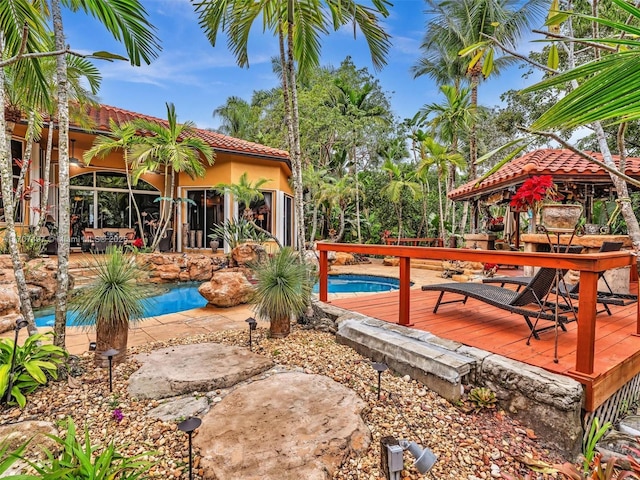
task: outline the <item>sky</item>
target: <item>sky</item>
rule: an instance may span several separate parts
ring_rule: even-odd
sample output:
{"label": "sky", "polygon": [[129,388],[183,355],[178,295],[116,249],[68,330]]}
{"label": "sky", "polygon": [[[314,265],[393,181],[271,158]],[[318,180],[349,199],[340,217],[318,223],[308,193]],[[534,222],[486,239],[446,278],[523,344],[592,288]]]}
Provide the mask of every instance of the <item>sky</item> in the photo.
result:
{"label": "sky", "polygon": [[[210,44],[198,24],[197,16],[188,0],[142,0],[163,47],[159,57],[149,65],[134,67],[123,61],[115,62],[95,61],[103,79],[98,97],[101,103],[161,118],[166,118],[166,102],[175,104],[179,122],[194,121],[199,128],[217,128],[221,121],[213,116],[214,109],[224,104],[228,96],[238,96],[249,101],[254,90],[277,88],[280,83],[271,68],[271,58],[278,54],[277,37],[262,33],[259,23],[251,32],[249,47],[249,68],[238,68],[234,57],[227,47],[225,38],[220,36],[215,48]],[[352,27],[347,27],[322,38],[321,66],[337,66],[349,55],[357,68],[366,68],[379,79],[382,88],[389,96],[394,114],[400,119],[412,117],[424,104],[443,101],[437,87],[426,77],[414,78],[410,70],[420,57],[420,47],[427,22],[425,0],[392,0],[389,17],[383,20],[384,27],[391,36],[391,47],[386,68],[375,72],[363,35],[359,34],[354,38]],[[123,47],[114,41],[98,22],[84,14],[65,12],[64,23],[66,39],[72,50],[83,53],[104,50],[125,55]],[[481,84],[479,95],[480,104],[494,106],[500,103],[500,94],[509,89],[518,89],[525,86],[520,70],[513,68],[499,77]],[[519,48],[523,53],[533,49],[532,44],[524,42]]]}

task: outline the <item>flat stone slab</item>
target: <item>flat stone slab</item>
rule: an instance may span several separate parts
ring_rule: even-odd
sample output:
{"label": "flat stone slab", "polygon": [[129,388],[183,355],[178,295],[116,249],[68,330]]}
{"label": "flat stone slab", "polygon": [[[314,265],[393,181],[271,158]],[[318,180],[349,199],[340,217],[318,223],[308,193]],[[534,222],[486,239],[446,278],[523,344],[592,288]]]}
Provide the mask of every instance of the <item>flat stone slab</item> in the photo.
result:
{"label": "flat stone slab", "polygon": [[150,353],[137,355],[136,359],[144,365],[130,376],[128,391],[133,397],[159,399],[195,392],[205,392],[222,388],[227,388],[272,368],[273,362],[269,359],[251,352],[246,348],[213,343],[175,346],[157,350]]}
{"label": "flat stone slab", "polygon": [[208,411],[209,407],[209,403],[206,397],[195,398],[191,396],[167,400],[148,412],[147,416],[167,422],[179,420],[201,415],[204,412]]}
{"label": "flat stone slab", "polygon": [[351,390],[327,377],[296,372],[276,374],[236,388],[202,418],[202,424],[194,438],[194,444],[200,451],[202,468],[206,479],[241,478],[245,480],[300,480],[329,480],[352,451],[363,452],[371,442],[370,433],[360,415],[365,403]]}

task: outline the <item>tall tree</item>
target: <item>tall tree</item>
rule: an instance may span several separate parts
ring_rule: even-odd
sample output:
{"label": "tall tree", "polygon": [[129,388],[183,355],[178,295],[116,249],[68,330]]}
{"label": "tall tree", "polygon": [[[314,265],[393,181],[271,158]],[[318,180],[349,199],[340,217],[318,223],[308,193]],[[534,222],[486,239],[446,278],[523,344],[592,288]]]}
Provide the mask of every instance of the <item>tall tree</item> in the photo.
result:
{"label": "tall tree", "polygon": [[213,111],[213,116],[220,118],[222,122],[218,130],[221,133],[237,138],[249,140],[253,140],[253,136],[251,130],[255,122],[251,104],[239,97],[235,96],[227,97],[225,104],[218,107]]}
{"label": "tall tree", "polygon": [[[65,346],[67,302],[69,283],[70,219],[69,182],[69,104],[67,66],[66,55],[57,55],[57,59],[58,125],[59,130],[58,145],[59,149],[58,168],[59,235],[58,244],[58,283],[56,293],[56,309],[54,331],[55,345]],[[146,18],[146,12],[138,0],[126,0],[118,2],[111,2],[104,0],[93,0],[81,3],[64,0],[65,5],[75,11],[81,10],[97,18],[116,39],[122,41],[133,65],[140,65],[141,61],[148,63],[156,56],[159,46],[153,32],[153,28]],[[56,51],[64,51],[66,47],[61,6],[61,0],[51,0],[51,12]]]}
{"label": "tall tree", "polygon": [[141,142],[133,146],[131,155],[136,164],[134,168],[137,177],[143,173],[156,170],[160,168],[164,170],[165,183],[164,188],[165,196],[162,200],[161,212],[158,225],[151,246],[152,251],[157,249],[160,242],[165,236],[173,218],[176,181],[176,174],[183,172],[192,178],[203,177],[206,171],[202,161],[211,166],[214,162],[214,153],[212,148],[201,139],[190,134],[195,126],[190,120],[182,124],[178,124],[175,106],[171,103],[167,103],[167,122],[163,123],[142,119],[137,119],[132,122],[136,129],[148,131],[148,135],[144,136]]}
{"label": "tall tree", "polygon": [[[509,45],[514,45],[529,28],[532,21],[541,16],[548,4],[548,0],[530,0],[523,2],[519,0],[427,0],[433,18],[429,23],[421,49],[424,53],[424,57],[414,68],[415,76],[428,75],[436,79],[449,78],[448,84],[459,85],[461,81],[460,74],[464,65],[464,73],[471,87],[471,109],[478,107],[478,87],[481,80],[491,75],[498,75],[501,68],[513,63],[518,59],[512,56],[496,57],[493,39]],[[476,130],[476,122],[471,122],[469,142],[470,149],[469,168],[470,178],[476,178],[477,145]],[[460,64],[460,53],[472,57],[464,64]]]}
{"label": "tall tree", "polygon": [[420,178],[426,178],[429,170],[432,166],[436,168],[438,181],[437,180],[439,203],[439,220],[440,231],[439,235],[446,244],[445,214],[444,203],[446,195],[442,190],[442,184],[447,182],[447,173],[450,172],[450,164],[455,168],[464,165],[464,159],[458,152],[451,152],[448,146],[442,145],[436,142],[433,138],[429,137],[423,141],[423,148],[421,152],[423,156],[416,175]]}
{"label": "tall tree", "polygon": [[403,218],[403,207],[404,197],[407,193],[415,200],[419,198],[421,194],[421,188],[419,183],[412,179],[403,171],[399,165],[389,158],[385,162],[382,168],[389,174],[389,183],[382,189],[381,194],[386,197],[394,204],[398,218],[398,239],[402,238]]}
{"label": "tall tree", "polygon": [[305,234],[301,151],[300,146],[297,77],[298,70],[304,74],[310,66],[318,66],[320,53],[320,35],[328,33],[330,28],[336,30],[350,22],[359,27],[368,43],[374,65],[378,68],[384,66],[389,44],[388,36],[378,22],[378,16],[388,16],[387,0],[372,0],[372,8],[350,0],[258,0],[232,0],[221,2],[210,0],[191,0],[200,19],[200,24],[214,47],[220,30],[227,33],[228,43],[240,66],[248,66],[248,42],[249,32],[256,19],[260,18],[264,26],[278,37],[285,109],[285,115],[292,166],[297,232],[297,248],[302,254],[305,249]]}

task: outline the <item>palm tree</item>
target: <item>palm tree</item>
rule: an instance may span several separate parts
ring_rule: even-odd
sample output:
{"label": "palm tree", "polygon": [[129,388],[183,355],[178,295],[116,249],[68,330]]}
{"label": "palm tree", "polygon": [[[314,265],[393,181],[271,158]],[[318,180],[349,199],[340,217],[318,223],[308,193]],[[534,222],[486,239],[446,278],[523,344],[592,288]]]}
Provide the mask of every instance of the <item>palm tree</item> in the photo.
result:
{"label": "palm tree", "polygon": [[357,152],[359,146],[359,130],[363,128],[362,121],[366,118],[383,121],[385,121],[384,116],[388,111],[381,106],[371,101],[371,96],[374,91],[375,85],[371,82],[367,81],[360,85],[353,85],[341,78],[336,78],[334,83],[340,94],[334,99],[334,103],[347,122],[351,127],[350,138],[346,148],[351,160],[352,173],[355,180],[356,206],[356,217],[357,235],[358,243],[362,243],[360,223],[360,198],[359,175]]}
{"label": "palm tree", "polygon": [[437,143],[433,138],[428,138],[423,141],[423,158],[417,170],[417,175],[421,178],[425,178],[430,167],[435,166],[437,170],[438,182],[440,229],[439,237],[443,239],[443,241],[446,245],[445,214],[445,210],[443,204],[446,198],[446,194],[442,190],[442,183],[446,181],[447,172],[450,170],[450,164],[454,168],[461,168],[465,163],[463,157],[458,153],[451,152],[448,147]]}
{"label": "palm tree", "polygon": [[135,210],[139,231],[142,235],[143,243],[146,247],[146,240],[143,234],[144,228],[141,216],[137,202],[133,193],[129,156],[131,148],[137,143],[141,142],[141,137],[137,136],[136,128],[130,121],[119,125],[112,119],[110,119],[110,135],[97,135],[91,148],[83,153],[83,159],[87,164],[95,157],[103,158],[114,151],[121,151],[124,159],[125,175],[130,198]]}
{"label": "palm tree", "polygon": [[311,225],[310,241],[314,242],[316,238],[318,215],[321,205],[327,198],[327,190],[336,182],[335,178],[329,175],[329,170],[322,168],[317,168],[312,165],[308,165],[303,172],[304,185],[308,192],[309,201],[313,206]]}
{"label": "palm tree", "polygon": [[390,45],[388,36],[378,22],[378,15],[387,17],[387,0],[373,0],[371,8],[349,0],[287,0],[247,2],[242,0],[233,0],[222,2],[211,0],[192,0],[201,25],[211,44],[215,46],[219,32],[227,33],[229,46],[241,67],[248,66],[248,44],[249,32],[256,19],[260,19],[264,26],[272,31],[278,38],[282,73],[283,93],[289,148],[291,155],[297,237],[297,248],[302,256],[305,249],[305,231],[301,156],[297,91],[297,67],[303,74],[308,68],[319,65],[320,49],[319,36],[328,32],[331,27],[335,30],[351,22],[360,28],[369,46],[374,66],[379,69],[384,63]]}
{"label": "palm tree", "polygon": [[71,300],[71,309],[77,313],[74,323],[81,326],[95,327],[97,348],[94,354],[97,365],[105,361],[101,354],[112,348],[120,351],[113,359],[118,362],[123,361],[126,357],[129,324],[145,317],[144,309],[150,289],[138,281],[148,272],[145,265],[136,261],[136,256],[126,254],[119,248],[109,247],[105,255],[93,255],[89,268],[94,279],[91,284],[80,290]]}
{"label": "palm tree", "polygon": [[385,196],[394,204],[398,217],[398,239],[402,238],[403,206],[403,201],[405,192],[409,193],[414,200],[418,199],[421,195],[421,187],[419,183],[408,178],[398,164],[394,163],[394,161],[388,158],[382,167],[384,171],[388,172],[390,179],[389,183],[382,189],[381,194]]}
{"label": "palm tree", "polygon": [[237,138],[248,140],[254,140],[251,134],[251,129],[255,123],[255,119],[253,115],[252,106],[242,98],[235,96],[227,97],[225,104],[218,107],[213,111],[213,116],[221,118],[222,122],[218,130],[221,133]]}
{"label": "palm tree", "polygon": [[[476,121],[475,114],[476,111],[470,106],[470,90],[466,88],[457,89],[456,87],[449,85],[443,85],[439,88],[445,97],[444,103],[433,103],[425,105],[421,110],[427,115],[434,114],[429,123],[434,129],[441,141],[446,142],[449,146],[449,150],[451,154],[459,153],[459,145],[460,134],[468,132],[470,124]],[[456,174],[456,165],[452,163],[449,171],[447,188],[447,192],[451,191],[454,186]]]}
{"label": "palm tree", "polygon": [[[531,22],[540,15],[548,4],[548,0],[528,0],[524,2],[517,0],[460,0],[456,1],[434,0],[427,0],[434,18],[428,26],[424,41],[421,47],[425,56],[414,69],[414,74],[418,76],[426,74],[438,79],[450,78],[446,83],[453,83],[456,87],[462,80],[460,76],[462,69],[458,58],[460,54],[471,55],[464,71],[471,87],[471,110],[478,109],[478,87],[481,80],[493,74],[499,74],[500,69],[515,62],[516,58],[508,56],[497,57],[492,39],[496,39],[503,44],[514,45],[523,33],[528,30]],[[471,122],[469,144],[470,148],[469,171],[471,180],[476,178],[477,144],[477,122]]]}
{"label": "palm tree", "polygon": [[135,162],[136,180],[143,173],[163,167],[165,181],[163,203],[158,227],[151,243],[151,250],[157,249],[161,239],[165,236],[173,216],[176,177],[176,173],[184,172],[192,178],[203,177],[205,173],[204,161],[208,165],[212,165],[214,161],[214,153],[212,148],[200,138],[189,135],[194,127],[193,122],[188,121],[183,124],[178,124],[174,104],[166,103],[168,121],[164,124],[143,119],[137,119],[132,122],[136,129],[145,130],[149,133],[141,142],[134,145],[131,154]]}

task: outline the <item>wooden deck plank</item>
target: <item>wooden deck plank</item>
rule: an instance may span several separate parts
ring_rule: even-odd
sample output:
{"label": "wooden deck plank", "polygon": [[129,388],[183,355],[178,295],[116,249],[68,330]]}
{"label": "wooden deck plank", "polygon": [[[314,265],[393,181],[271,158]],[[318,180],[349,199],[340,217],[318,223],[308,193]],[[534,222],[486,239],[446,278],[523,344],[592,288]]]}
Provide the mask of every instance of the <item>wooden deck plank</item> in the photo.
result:
{"label": "wooden deck plank", "polygon": [[[441,305],[437,313],[432,312],[438,297],[438,292],[412,289],[410,293],[411,319],[414,328],[430,332],[438,336],[479,348],[556,373],[569,376],[585,384],[588,395],[586,409],[593,410],[640,371],[640,340],[635,336],[637,305],[611,307],[612,315],[601,313],[597,316],[594,375],[581,375],[574,372],[576,362],[577,322],[566,324],[567,332],[558,331],[558,363],[553,362],[555,337],[553,330],[541,333],[540,340],[532,339],[529,345],[525,344],[530,332],[522,316],[514,314],[473,299],[468,299],[467,304],[457,303]],[[393,323],[398,323],[399,297],[397,292],[392,292],[332,300],[334,305]],[[553,323],[541,320],[539,325],[547,326]]]}

